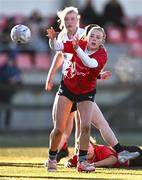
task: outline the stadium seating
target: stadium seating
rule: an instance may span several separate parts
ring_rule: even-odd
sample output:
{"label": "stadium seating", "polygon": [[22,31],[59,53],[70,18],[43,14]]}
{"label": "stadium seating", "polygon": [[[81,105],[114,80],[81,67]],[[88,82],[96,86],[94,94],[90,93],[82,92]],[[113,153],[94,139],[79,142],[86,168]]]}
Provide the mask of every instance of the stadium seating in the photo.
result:
{"label": "stadium seating", "polygon": [[29,53],[20,53],[16,55],[16,60],[15,58],[16,63],[16,66],[21,70],[31,70],[32,68],[31,57]]}
{"label": "stadium seating", "polygon": [[135,20],[136,27],[140,30],[142,30],[142,16],[137,16]]}
{"label": "stadium seating", "polygon": [[34,58],[35,64],[35,68],[38,70],[45,70],[49,69],[50,63],[48,53],[44,52],[40,52],[42,53],[36,53],[35,56],[35,60]]}
{"label": "stadium seating", "polygon": [[0,65],[1,67],[4,63],[5,65],[5,63],[8,59],[8,54],[3,52],[4,53],[0,53]]}
{"label": "stadium seating", "polygon": [[0,32],[3,31],[3,30],[7,24],[8,20],[8,17],[4,15],[0,14]]}
{"label": "stadium seating", "polygon": [[130,44],[129,45],[129,51],[128,52],[131,57],[137,57],[135,58],[139,57],[137,58],[142,58],[142,41],[139,40],[134,42]]}
{"label": "stadium seating", "polygon": [[138,42],[140,38],[140,33],[138,29],[134,27],[128,27],[127,29],[126,27],[125,34],[125,39],[126,43],[129,43],[127,44],[131,43]]}
{"label": "stadium seating", "polygon": [[42,53],[36,53],[33,55],[32,55],[29,53],[21,53],[17,54],[16,59],[15,59],[17,67],[21,70],[39,70],[43,71],[49,69],[50,63],[48,53],[44,52],[40,52]]}
{"label": "stadium seating", "polygon": [[23,14],[15,14],[13,18],[14,18],[14,23],[17,24],[23,24],[26,18]]}
{"label": "stadium seating", "polygon": [[109,27],[109,29],[108,27],[106,31],[107,35],[107,41],[110,43],[123,43],[124,41],[124,39],[123,34],[121,29],[116,27]]}

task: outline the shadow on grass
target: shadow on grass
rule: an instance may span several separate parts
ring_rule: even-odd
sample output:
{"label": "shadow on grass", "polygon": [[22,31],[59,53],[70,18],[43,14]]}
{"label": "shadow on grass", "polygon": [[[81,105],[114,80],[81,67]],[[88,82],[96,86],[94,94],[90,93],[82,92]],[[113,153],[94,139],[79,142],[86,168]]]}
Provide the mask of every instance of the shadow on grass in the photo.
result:
{"label": "shadow on grass", "polygon": [[[45,179],[55,179],[68,180],[70,179],[73,180],[71,179],[75,180],[73,179],[77,180],[75,179],[86,180],[110,180],[107,178],[87,178],[73,177],[59,177],[61,178],[50,176],[12,176],[8,175],[4,176],[0,175],[0,178],[23,178],[23,179],[25,178],[38,179],[38,178],[42,179],[40,178]],[[115,179],[118,180],[123,180],[121,179]]]}
{"label": "shadow on grass", "polygon": [[[34,167],[38,168],[39,166],[39,168],[44,167],[44,164],[42,163],[20,163],[6,162],[0,162],[0,166],[8,166],[12,167],[10,166],[19,167]],[[58,166],[62,166],[62,164],[58,164]]]}
{"label": "shadow on grass", "polygon": [[[13,167],[25,167],[40,168],[44,168],[44,164],[42,163],[20,163],[4,162],[0,162],[0,166]],[[0,175],[0,178],[20,178],[27,179],[25,178],[38,179],[59,179],[58,177],[52,176],[52,173],[50,177],[49,174],[51,173],[48,173],[47,176],[28,176],[16,175],[18,176],[14,175]],[[84,179],[91,180],[89,179],[102,180],[106,180],[109,178],[89,178],[73,177],[60,177],[61,180],[66,179],[64,180],[73,179],[77,179],[75,178],[82,180],[86,180]],[[141,167],[135,167],[133,168],[128,169],[127,167],[127,171],[130,170],[141,170]],[[95,172],[95,174],[99,174],[103,172],[100,170],[103,168],[97,168],[98,171]],[[118,171],[117,170],[117,174],[124,175],[126,174],[126,172]],[[106,171],[105,172],[103,171],[104,174],[110,174],[111,176],[112,172]],[[133,172],[128,172],[129,175],[133,175]],[[135,173],[135,175],[142,175],[141,173]],[[59,167],[63,166],[63,164],[58,164]],[[120,179],[116,179],[119,180],[123,180],[122,178]],[[124,168],[119,168],[122,169],[126,169]],[[61,173],[60,169],[59,172]],[[65,171],[61,172],[64,173],[64,172]]]}
{"label": "shadow on grass", "polygon": [[0,162],[0,166],[8,166],[21,167],[34,167],[38,168],[39,166],[39,168],[44,166],[43,165],[42,163],[18,163],[4,162]]}

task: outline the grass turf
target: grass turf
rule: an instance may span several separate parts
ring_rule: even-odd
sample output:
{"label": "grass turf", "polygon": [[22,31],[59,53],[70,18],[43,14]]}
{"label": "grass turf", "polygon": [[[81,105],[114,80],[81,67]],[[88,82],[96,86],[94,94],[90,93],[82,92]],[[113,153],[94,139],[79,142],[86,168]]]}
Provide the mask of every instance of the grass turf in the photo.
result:
{"label": "grass turf", "polygon": [[[16,147],[18,148],[1,148],[0,151],[0,179],[5,180],[16,180],[18,179],[33,180],[54,179],[60,179],[64,180],[73,179],[97,179],[101,180],[106,179],[133,179],[138,180],[142,179],[142,169],[138,168],[126,168],[121,169],[113,168],[96,168],[96,171],[91,173],[78,173],[75,168],[70,169],[64,168],[64,163],[65,159],[62,159],[60,163],[58,165],[58,172],[51,173],[47,172],[45,168],[44,167],[44,161],[46,160],[47,156],[47,148],[40,148],[38,147],[34,148],[30,148],[26,147],[20,148]],[[73,148],[70,148],[70,156],[73,152]]]}
{"label": "grass turf", "polygon": [[[70,179],[75,180],[79,179],[83,180],[87,179],[104,180],[112,179],[127,180],[135,179],[136,180],[142,180],[142,168],[125,168],[121,169],[113,168],[96,168],[96,171],[91,173],[78,173],[75,168],[69,169],[64,168],[64,163],[65,159],[61,160],[61,161],[58,165],[58,172],[54,173],[48,173],[44,167],[44,162],[47,158],[47,154],[48,150],[47,146],[48,144],[48,133],[42,134],[32,133],[34,134],[14,134],[8,133],[10,134],[1,134],[0,137],[0,180],[34,180],[55,179],[68,180]],[[119,136],[119,138],[123,144],[134,145],[141,145],[141,133],[137,136],[132,135],[130,139],[130,135],[125,135]],[[73,153],[73,147],[70,147],[70,155],[74,154]],[[100,140],[101,138],[97,137],[98,143],[102,143]],[[71,143],[69,144],[73,145],[73,138]]]}

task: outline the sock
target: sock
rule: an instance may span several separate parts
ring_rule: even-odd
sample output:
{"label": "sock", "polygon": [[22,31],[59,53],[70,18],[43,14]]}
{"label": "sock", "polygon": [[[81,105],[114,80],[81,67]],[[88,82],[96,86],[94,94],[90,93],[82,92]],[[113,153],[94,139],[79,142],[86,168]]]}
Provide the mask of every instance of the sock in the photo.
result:
{"label": "sock", "polygon": [[87,161],[87,151],[85,150],[79,150],[78,160],[79,162],[86,161]]}
{"label": "sock", "polygon": [[118,153],[124,150],[122,146],[118,143],[119,144],[117,144],[112,148]]}
{"label": "sock", "polygon": [[53,151],[49,150],[49,159],[52,160],[56,160],[57,156],[57,151]]}

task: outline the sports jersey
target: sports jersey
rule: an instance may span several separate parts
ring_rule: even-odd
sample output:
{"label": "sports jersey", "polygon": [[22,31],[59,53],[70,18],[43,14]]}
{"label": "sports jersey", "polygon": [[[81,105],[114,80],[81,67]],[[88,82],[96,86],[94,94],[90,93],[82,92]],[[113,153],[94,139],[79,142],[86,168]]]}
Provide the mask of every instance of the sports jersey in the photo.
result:
{"label": "sports jersey", "polygon": [[[65,70],[68,65],[69,61],[69,59],[70,61],[73,55],[69,53],[64,53],[64,62],[62,68],[62,72],[63,74]],[[61,40],[64,44],[66,41],[71,41],[71,38],[70,40],[67,34],[67,32],[63,32],[61,31],[58,36],[57,40],[60,42]],[[84,34],[85,30],[81,28],[78,28],[75,34],[75,36],[83,37],[81,36]]]}
{"label": "sports jersey", "polygon": [[[116,157],[117,157],[117,153],[110,147],[102,145],[94,145],[94,153],[95,155],[93,159],[92,160],[88,160],[89,163],[95,163],[105,159],[112,155]],[[77,165],[78,159],[77,155],[75,155],[68,161],[70,162],[72,166],[70,167],[76,167]],[[128,167],[129,165],[128,161],[127,161],[124,163],[119,163],[119,161],[118,161],[112,166],[115,167]]]}
{"label": "sports jersey", "polygon": [[[98,63],[98,67],[94,68],[90,68],[84,65],[73,48],[72,43],[71,41],[68,41],[64,43],[64,48],[63,52],[65,53],[68,52],[73,54],[73,56],[71,60],[69,61],[68,66],[64,72],[63,77],[64,83],[67,88],[73,93],[76,95],[83,94],[93,91],[96,87],[96,83],[97,77],[103,68],[107,61],[107,53],[105,49],[103,48],[101,48],[98,50],[89,55],[90,58],[95,58]],[[87,42],[83,40],[79,40],[79,47],[84,51],[85,51],[87,43]]]}
{"label": "sports jersey", "polygon": [[[94,159],[89,161],[89,163],[94,163],[105,159],[112,155],[116,157],[117,157],[117,153],[110,147],[102,145],[94,145],[94,152],[95,156]],[[119,161],[118,161],[112,166],[115,167],[128,167],[128,161],[127,161],[124,163],[119,163]]]}

